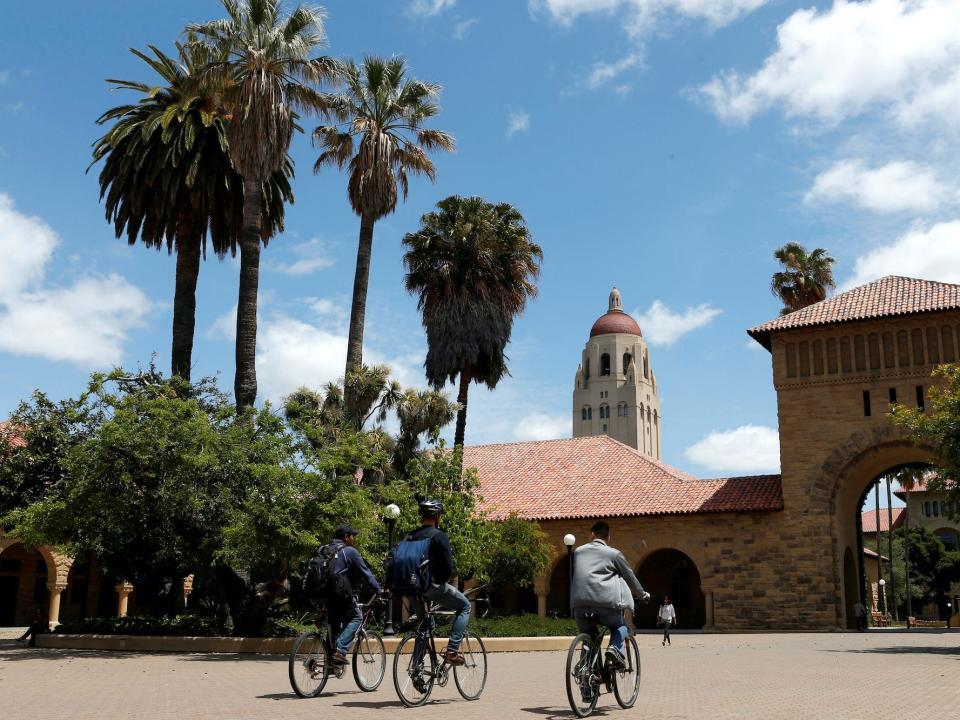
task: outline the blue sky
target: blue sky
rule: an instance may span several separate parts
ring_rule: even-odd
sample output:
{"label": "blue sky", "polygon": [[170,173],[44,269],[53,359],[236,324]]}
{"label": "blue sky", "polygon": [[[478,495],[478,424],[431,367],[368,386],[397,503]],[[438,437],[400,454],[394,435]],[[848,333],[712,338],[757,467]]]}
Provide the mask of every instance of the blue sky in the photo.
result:
{"label": "blue sky", "polygon": [[[511,376],[493,392],[473,387],[468,443],[569,436],[573,376],[588,332],[615,284],[643,327],[661,389],[665,461],[701,476],[777,470],[776,407],[768,354],[746,338],[745,329],[777,315],[778,304],[768,291],[773,249],[789,240],[828,248],[837,259],[836,278],[845,287],[893,273],[960,283],[960,169],[957,165],[960,88],[960,4],[949,0],[867,0],[849,3],[773,0],[331,0],[325,3],[331,55],[403,54],[417,76],[444,85],[437,126],[457,136],[457,153],[437,158],[438,182],[413,181],[409,200],[376,228],[366,339],[366,358],[390,363],[404,383],[421,384],[425,343],[414,301],[403,291],[400,240],[437,201],[455,192],[509,202],[521,209],[545,254],[539,297],[517,322],[509,351]],[[118,364],[133,368],[156,352],[160,367],[168,368],[174,258],[115,240],[98,203],[96,173],[85,174],[100,112],[127,99],[103,82],[108,77],[153,81],[127,48],[154,44],[169,51],[185,23],[222,15],[214,0],[93,1],[79,14],[74,3],[8,4],[0,48],[0,418],[38,386],[56,397],[78,392],[88,372]],[[263,253],[258,364],[261,399],[276,399],[300,384],[318,386],[341,373],[358,222],[347,204],[345,177],[333,170],[311,174],[315,153],[305,135],[294,138],[296,204],[288,210],[287,231]],[[231,315],[236,301],[237,263],[208,260],[200,271],[194,374],[220,374],[224,387],[233,386]]]}

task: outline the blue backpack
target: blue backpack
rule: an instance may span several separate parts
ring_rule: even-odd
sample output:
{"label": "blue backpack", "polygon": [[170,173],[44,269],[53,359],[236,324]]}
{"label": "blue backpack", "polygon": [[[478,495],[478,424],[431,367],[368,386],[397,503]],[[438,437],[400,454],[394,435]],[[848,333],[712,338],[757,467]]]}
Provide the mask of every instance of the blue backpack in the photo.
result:
{"label": "blue backpack", "polygon": [[429,587],[431,578],[429,567],[429,552],[432,539],[428,537],[414,540],[408,537],[398,543],[393,553],[393,560],[390,567],[389,587],[394,594],[405,596],[419,596]]}

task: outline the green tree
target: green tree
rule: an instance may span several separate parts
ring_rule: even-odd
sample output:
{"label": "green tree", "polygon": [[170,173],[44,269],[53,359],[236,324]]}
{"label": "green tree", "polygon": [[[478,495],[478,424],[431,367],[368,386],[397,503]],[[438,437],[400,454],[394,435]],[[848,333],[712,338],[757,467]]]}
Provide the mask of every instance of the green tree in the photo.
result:
{"label": "green tree", "polygon": [[929,406],[926,411],[901,405],[894,405],[891,414],[892,421],[911,435],[915,443],[932,448],[935,456],[935,471],[926,476],[929,489],[948,493],[947,506],[953,519],[960,520],[960,484],[957,480],[960,476],[960,366],[953,364],[939,366],[933,373],[933,378],[942,380],[941,384],[932,385],[929,390]]}
{"label": "green tree", "polygon": [[[338,75],[344,91],[323,95],[322,114],[333,123],[315,128],[314,139],[322,149],[314,168],[317,173],[326,165],[349,169],[348,197],[353,210],[361,219],[349,330],[345,376],[349,376],[361,367],[366,303],[375,222],[396,210],[399,186],[405,200],[408,193],[408,174],[426,175],[431,181],[435,179],[435,166],[428,156],[429,151],[454,149],[454,138],[447,133],[423,126],[440,111],[436,101],[441,89],[439,85],[409,78],[406,62],[401,58],[385,59],[368,55],[360,66],[349,60],[341,64]],[[355,400],[348,386],[346,400],[349,407]]]}
{"label": "green tree", "polygon": [[188,31],[200,38],[189,45],[204,47],[216,60],[205,72],[206,82],[224,90],[225,103],[231,114],[228,130],[229,154],[232,165],[242,178],[243,194],[243,231],[240,244],[240,277],[237,317],[235,397],[238,408],[253,406],[257,392],[256,368],[257,302],[259,280],[260,244],[264,236],[263,187],[266,180],[284,166],[296,122],[296,112],[319,108],[319,94],[310,86],[330,78],[335,64],[330,58],[312,56],[324,44],[323,15],[319,8],[299,5],[288,15],[284,15],[281,0],[221,0],[229,18],[188,25]]}
{"label": "green tree", "polygon": [[491,204],[478,197],[451,196],[438,203],[437,210],[422,216],[420,230],[404,237],[407,291],[416,294],[429,345],[425,365],[427,381],[437,389],[459,378],[458,413],[454,445],[461,448],[464,443],[470,382],[482,383],[492,389],[508,371],[505,349],[510,339],[514,318],[524,311],[527,300],[537,294],[535,281],[539,274],[543,250],[533,242],[522,215],[509,203]]}
{"label": "green tree", "polygon": [[825,299],[829,290],[836,288],[831,266],[836,262],[822,247],[809,252],[799,243],[789,242],[774,252],[774,256],[784,269],[773,274],[771,285],[771,292],[782,300],[784,306],[780,314],[788,314]]}
{"label": "green tree", "polygon": [[[113,224],[118,239],[125,234],[131,246],[139,239],[148,247],[177,252],[171,355],[171,373],[190,379],[195,322],[197,279],[208,236],[215,254],[221,259],[229,252],[234,253],[243,228],[242,180],[230,163],[227,138],[227,119],[221,103],[222,89],[199,81],[211,58],[205,48],[176,44],[182,61],[177,62],[155,47],[150,48],[152,55],[130,50],[159,76],[160,86],[124,80],[108,80],[116,89],[131,90],[142,95],[135,103],[111,108],[96,121],[100,125],[111,123],[109,130],[94,144],[92,164],[103,161],[99,182],[107,220]],[[289,181],[293,174],[293,164],[287,157],[263,184],[261,212],[265,219],[262,231],[263,241],[283,229],[284,203],[294,201]]]}
{"label": "green tree", "polygon": [[[906,549],[909,542],[911,603],[915,612],[920,612],[925,606],[936,602],[950,591],[951,584],[960,580],[960,551],[947,551],[942,542],[926,527],[915,527],[909,529],[901,528],[895,531],[893,558],[894,569],[897,577],[906,577]],[[905,587],[899,584],[893,590],[898,607],[904,607],[906,602]]]}
{"label": "green tree", "polygon": [[490,558],[487,573],[490,580],[496,584],[520,587],[529,587],[535,578],[545,572],[553,556],[553,548],[549,543],[546,535],[536,523],[521,518],[514,513],[493,525],[492,532]]}

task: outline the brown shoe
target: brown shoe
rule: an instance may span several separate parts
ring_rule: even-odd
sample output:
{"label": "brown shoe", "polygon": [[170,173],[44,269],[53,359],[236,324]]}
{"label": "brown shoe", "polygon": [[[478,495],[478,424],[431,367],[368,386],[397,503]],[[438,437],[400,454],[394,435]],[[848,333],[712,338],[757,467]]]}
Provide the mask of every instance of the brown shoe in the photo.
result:
{"label": "brown shoe", "polygon": [[338,650],[332,655],[332,660],[333,664],[338,665],[345,665],[349,663],[347,656],[343,653]]}
{"label": "brown shoe", "polygon": [[463,656],[458,652],[453,650],[447,650],[443,657],[447,663],[453,666],[461,666],[465,664],[465,660]]}

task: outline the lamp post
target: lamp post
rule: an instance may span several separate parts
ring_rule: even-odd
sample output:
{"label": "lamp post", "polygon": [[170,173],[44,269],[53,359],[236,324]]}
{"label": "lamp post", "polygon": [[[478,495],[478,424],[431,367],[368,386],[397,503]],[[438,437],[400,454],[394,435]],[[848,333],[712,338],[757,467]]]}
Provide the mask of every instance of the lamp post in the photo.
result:
{"label": "lamp post", "polygon": [[882,615],[886,615],[885,585],[885,581],[882,577],[878,580],[879,590],[878,594],[879,596],[879,604],[878,609]]}
{"label": "lamp post", "polygon": [[[395,523],[401,512],[400,508],[395,504],[391,503],[384,508],[384,519],[387,525],[388,531],[388,553],[393,547],[393,536]],[[387,614],[384,632],[384,636],[393,636],[395,632],[393,625],[393,601],[391,597],[387,604]]]}
{"label": "lamp post", "polygon": [[564,545],[566,546],[568,558],[568,608],[572,618],[572,584],[573,578],[572,555],[573,547],[576,541],[575,535],[568,533],[563,538]]}
{"label": "lamp post", "polygon": [[952,609],[952,604],[948,601],[946,605],[947,609],[947,629],[950,629],[951,625]]}

